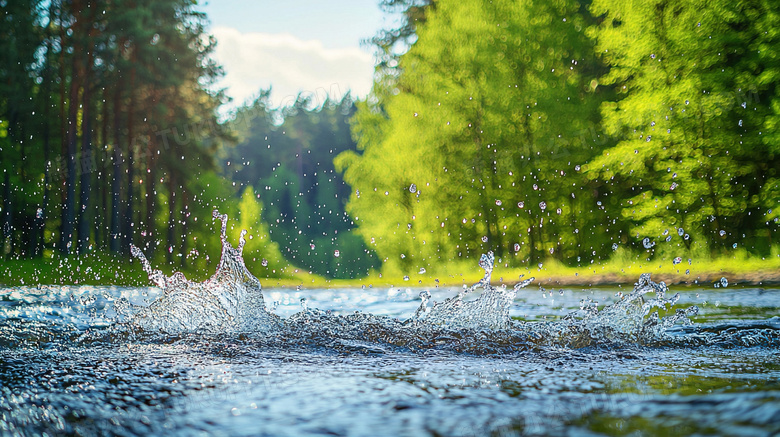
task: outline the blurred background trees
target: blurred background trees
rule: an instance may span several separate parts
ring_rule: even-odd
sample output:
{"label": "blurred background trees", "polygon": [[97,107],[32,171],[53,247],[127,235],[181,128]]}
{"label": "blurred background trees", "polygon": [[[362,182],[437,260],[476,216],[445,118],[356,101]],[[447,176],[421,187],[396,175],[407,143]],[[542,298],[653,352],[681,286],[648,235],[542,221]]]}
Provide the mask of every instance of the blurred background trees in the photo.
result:
{"label": "blurred background trees", "polygon": [[206,31],[207,20],[190,0],[19,0],[0,4],[0,170],[0,220],[3,258],[50,258],[56,254],[127,253],[131,240],[156,258],[194,271],[214,262],[205,251],[220,244],[210,219],[212,207],[237,217],[253,238],[247,242],[247,264],[260,276],[283,276],[294,268],[333,278],[358,277],[372,270],[391,272],[435,271],[493,249],[506,266],[535,265],[549,258],[571,266],[608,260],[618,250],[648,259],[720,255],[738,247],[759,258],[771,254],[780,218],[780,37],[776,31],[780,1],[743,2],[678,0],[521,2],[386,0],[380,6],[400,14],[400,23],[370,39],[378,58],[373,93],[360,102],[350,96],[318,103],[302,94],[291,107],[270,108],[269,91],[259,90],[258,98],[222,121],[216,110],[227,98],[213,86],[223,71],[209,58],[216,42]]}

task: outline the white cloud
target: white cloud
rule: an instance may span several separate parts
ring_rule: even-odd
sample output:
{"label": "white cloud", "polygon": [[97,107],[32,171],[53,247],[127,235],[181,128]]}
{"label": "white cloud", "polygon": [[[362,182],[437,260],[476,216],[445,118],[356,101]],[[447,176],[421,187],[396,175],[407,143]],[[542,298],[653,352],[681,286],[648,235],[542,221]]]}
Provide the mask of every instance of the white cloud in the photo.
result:
{"label": "white cloud", "polygon": [[364,97],[371,89],[374,66],[373,57],[359,48],[345,48],[335,49],[325,48],[321,42],[316,40],[304,41],[289,34],[243,33],[233,28],[220,26],[211,29],[218,42],[213,58],[224,67],[226,74],[219,86],[228,88],[227,93],[234,99],[233,106],[243,104],[255,96],[261,88],[273,87],[271,98],[273,106],[292,103],[299,92],[312,93],[322,102],[325,92],[340,94],[332,97],[339,98],[350,89],[354,96]]}

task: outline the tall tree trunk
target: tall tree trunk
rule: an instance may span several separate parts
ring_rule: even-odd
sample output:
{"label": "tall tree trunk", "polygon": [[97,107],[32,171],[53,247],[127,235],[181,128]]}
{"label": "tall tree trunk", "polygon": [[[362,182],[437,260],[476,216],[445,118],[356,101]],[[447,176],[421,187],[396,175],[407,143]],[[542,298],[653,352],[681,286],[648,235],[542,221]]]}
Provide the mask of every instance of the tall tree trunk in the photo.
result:
{"label": "tall tree trunk", "polygon": [[136,100],[135,83],[136,69],[134,65],[137,60],[137,47],[132,47],[133,53],[131,57],[130,84],[129,88],[130,96],[130,102],[128,110],[128,119],[127,124],[128,128],[127,183],[127,197],[126,201],[122,235],[123,241],[122,253],[129,253],[129,249],[132,239],[132,230],[134,223],[133,219],[134,207],[134,151],[136,140],[134,127],[134,111],[136,107]]}
{"label": "tall tree trunk", "polygon": [[89,246],[91,223],[89,219],[92,171],[96,170],[93,164],[95,159],[92,148],[92,116],[91,87],[90,83],[93,55],[90,35],[87,40],[87,46],[84,76],[84,86],[82,95],[83,101],[82,128],[81,160],[80,164],[80,208],[78,212],[78,242],[77,249],[79,254],[86,253]]}
{"label": "tall tree trunk", "polygon": [[109,244],[111,253],[120,253],[121,236],[120,221],[121,182],[123,178],[121,170],[122,154],[121,140],[122,138],[121,109],[122,89],[123,83],[121,69],[117,73],[118,78],[115,84],[113,103],[114,133],[113,156],[113,168],[111,184],[111,211]]}
{"label": "tall tree trunk", "polygon": [[55,11],[54,6],[56,2],[51,2],[49,11],[50,23],[47,25],[45,33],[45,48],[43,78],[43,107],[42,134],[44,153],[44,177],[43,196],[40,210],[36,212],[35,232],[37,236],[32,255],[35,257],[41,256],[43,252],[43,244],[45,240],[45,223],[48,211],[51,177],[51,156],[50,133],[51,83],[51,55],[52,47],[51,40],[52,36],[51,34],[52,22]]}
{"label": "tall tree trunk", "polygon": [[[96,245],[102,249],[106,249],[108,240],[107,235],[108,218],[109,210],[107,193],[108,187],[105,180],[110,172],[103,166],[96,181],[97,186],[100,188],[100,202],[98,207],[95,233]],[[100,139],[99,144],[102,144],[103,155],[101,162],[106,163],[109,158],[108,154],[109,134],[109,103],[110,99],[108,87],[104,87],[103,91]]]}
{"label": "tall tree trunk", "polygon": [[59,249],[61,253],[70,253],[74,228],[76,192],[76,161],[77,139],[78,107],[78,102],[81,73],[80,54],[81,48],[78,43],[81,29],[81,18],[79,13],[81,9],[80,1],[74,0],[72,6],[76,20],[73,25],[73,57],[70,88],[69,87],[67,129],[67,148],[66,152],[67,168],[65,187],[66,193],[62,213],[62,218],[60,230],[60,240]]}
{"label": "tall tree trunk", "polygon": [[[157,173],[156,169],[157,151],[158,147],[157,142],[157,135],[152,134],[147,144],[146,156],[147,164],[146,193],[146,217],[144,225],[147,234],[146,239],[146,247],[152,257],[155,247],[155,225],[154,218],[156,210],[156,177]],[[153,90],[153,96],[152,106],[154,106],[159,98],[159,90]]]}
{"label": "tall tree trunk", "polygon": [[182,216],[181,241],[180,245],[181,247],[181,254],[182,254],[180,266],[182,268],[186,267],[187,261],[187,252],[188,248],[187,244],[188,232],[188,227],[189,219],[188,221],[189,211],[188,207],[189,203],[189,194],[186,189],[182,189],[181,216]]}
{"label": "tall tree trunk", "polygon": [[176,213],[175,180],[172,174],[171,174],[168,180],[168,189],[169,193],[168,206],[168,211],[169,215],[168,220],[166,256],[168,263],[172,263],[173,259],[170,248],[174,246],[176,230]]}
{"label": "tall tree trunk", "polygon": [[10,182],[10,173],[6,170],[4,171],[3,196],[3,206],[2,237],[2,246],[0,249],[4,257],[6,252],[6,246],[11,235],[12,227],[12,208]]}

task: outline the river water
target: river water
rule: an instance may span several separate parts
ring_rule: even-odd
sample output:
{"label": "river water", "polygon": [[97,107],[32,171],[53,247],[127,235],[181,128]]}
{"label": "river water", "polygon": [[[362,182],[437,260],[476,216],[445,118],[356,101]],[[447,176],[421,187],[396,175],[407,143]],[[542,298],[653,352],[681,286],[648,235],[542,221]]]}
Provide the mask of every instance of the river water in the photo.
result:
{"label": "river water", "polygon": [[180,276],[166,277],[142,261],[156,287],[0,287],[0,435],[365,435],[369,436],[658,435],[778,435],[780,428],[780,287],[703,286],[669,289],[643,275],[634,287],[543,289],[529,280],[514,288],[488,285],[493,260],[487,255],[481,262],[487,279],[466,289],[263,289],[243,266],[240,243],[236,250],[223,238],[223,258],[216,276],[204,283],[193,283]]}

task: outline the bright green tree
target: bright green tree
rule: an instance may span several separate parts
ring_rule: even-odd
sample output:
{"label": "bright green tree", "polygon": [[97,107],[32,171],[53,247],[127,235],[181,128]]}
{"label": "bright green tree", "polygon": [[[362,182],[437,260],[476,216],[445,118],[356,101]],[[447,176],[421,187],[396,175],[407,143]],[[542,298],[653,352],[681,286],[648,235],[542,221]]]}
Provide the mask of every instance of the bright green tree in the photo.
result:
{"label": "bright green tree", "polygon": [[604,16],[602,23],[591,30],[598,43],[598,49],[610,67],[610,72],[600,79],[601,83],[615,86],[619,93],[617,101],[602,104],[603,128],[618,143],[588,165],[588,175],[606,183],[599,198],[613,206],[622,219],[632,224],[627,240],[635,244],[647,237],[649,245],[674,239],[675,243],[656,247],[674,248],[675,253],[690,251],[700,253],[709,248],[730,246],[754,237],[767,205],[762,203],[758,195],[777,169],[777,139],[763,134],[776,87],[777,67],[777,44],[766,44],[777,39],[766,35],[774,29],[763,17],[776,15],[777,2],[747,2],[672,0],[645,0],[628,2],[596,0],[592,7],[594,14]]}

